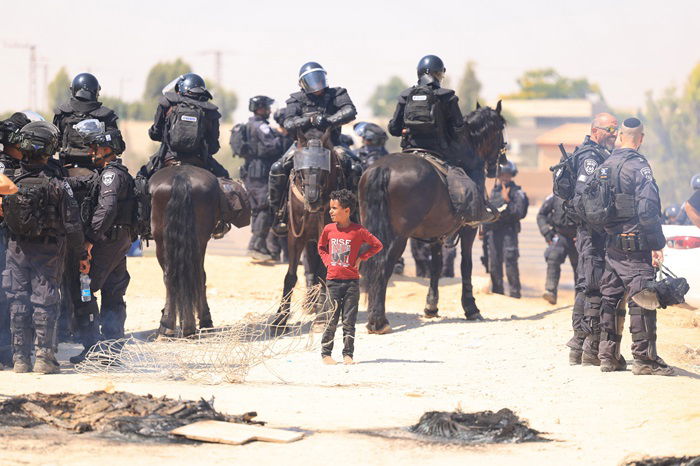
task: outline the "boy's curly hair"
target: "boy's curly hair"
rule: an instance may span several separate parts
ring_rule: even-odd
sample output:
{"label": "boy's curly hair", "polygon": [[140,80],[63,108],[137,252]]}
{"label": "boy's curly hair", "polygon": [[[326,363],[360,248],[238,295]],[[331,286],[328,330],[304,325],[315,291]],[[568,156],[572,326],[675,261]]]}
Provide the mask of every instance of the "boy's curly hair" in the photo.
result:
{"label": "boy's curly hair", "polygon": [[338,202],[343,208],[350,208],[353,213],[355,211],[357,202],[356,197],[352,192],[346,189],[342,189],[331,192],[330,196],[330,200],[334,200]]}

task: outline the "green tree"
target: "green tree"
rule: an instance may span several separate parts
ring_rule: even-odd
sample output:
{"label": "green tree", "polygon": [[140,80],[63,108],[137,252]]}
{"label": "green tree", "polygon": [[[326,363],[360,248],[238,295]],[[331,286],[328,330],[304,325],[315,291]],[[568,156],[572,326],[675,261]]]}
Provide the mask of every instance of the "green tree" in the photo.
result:
{"label": "green tree", "polygon": [[53,79],[48,85],[47,95],[49,108],[50,112],[59,104],[67,99],[71,96],[69,89],[71,82],[70,78],[65,68],[62,67],[57,73]]}
{"label": "green tree", "polygon": [[143,101],[149,101],[156,100],[162,93],[163,88],[175,78],[191,71],[191,66],[178,57],[174,62],[159,62],[151,68],[147,76],[143,97]]}
{"label": "green tree", "polygon": [[205,80],[207,86],[214,98],[213,103],[218,106],[224,122],[228,122],[232,121],[232,115],[237,107],[238,102],[238,98],[235,92],[225,89],[213,80]]}
{"label": "green tree", "polygon": [[463,114],[467,114],[475,109],[478,100],[482,85],[476,75],[475,68],[475,62],[468,61],[465,70],[456,93],[459,99],[460,108]]}
{"label": "green tree", "polygon": [[397,99],[401,92],[409,86],[400,78],[396,76],[394,76],[389,79],[387,83],[378,85],[368,101],[374,115],[378,117],[392,117],[396,105]]}
{"label": "green tree", "polygon": [[562,76],[552,68],[526,70],[521,77],[516,79],[521,91],[502,97],[510,99],[545,99],[568,98],[585,98],[590,94],[595,94],[599,96],[601,101],[603,101],[602,94],[598,85],[591,83],[585,78],[568,78]]}
{"label": "green tree", "polygon": [[700,63],[698,63],[690,74],[685,86],[681,91],[673,87],[668,89],[656,99],[651,92],[647,93],[646,108],[642,115],[645,125],[645,139],[642,151],[648,155],[664,203],[675,202],[680,203],[686,200],[691,194],[689,183],[690,176],[698,172],[700,165]]}

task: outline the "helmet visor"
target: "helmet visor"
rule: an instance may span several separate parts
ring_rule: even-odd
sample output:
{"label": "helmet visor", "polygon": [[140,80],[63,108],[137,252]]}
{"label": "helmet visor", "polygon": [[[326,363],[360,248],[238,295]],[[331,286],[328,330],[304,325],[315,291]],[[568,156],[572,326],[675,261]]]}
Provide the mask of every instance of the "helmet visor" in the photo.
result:
{"label": "helmet visor", "polygon": [[308,93],[315,92],[325,89],[327,87],[326,74],[325,70],[319,68],[315,68],[306,72],[300,76],[299,83],[303,90]]}
{"label": "helmet visor", "polygon": [[105,127],[104,123],[96,119],[86,119],[73,126],[77,133],[83,138],[86,143],[91,144],[95,142],[98,138],[98,136],[102,135],[105,131]]}

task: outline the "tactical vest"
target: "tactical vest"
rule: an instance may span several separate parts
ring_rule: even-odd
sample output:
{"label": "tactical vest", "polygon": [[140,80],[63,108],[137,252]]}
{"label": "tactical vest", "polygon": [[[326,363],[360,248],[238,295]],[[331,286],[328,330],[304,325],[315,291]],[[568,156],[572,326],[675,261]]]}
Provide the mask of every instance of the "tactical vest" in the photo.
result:
{"label": "tactical vest", "polygon": [[636,209],[634,195],[621,192],[620,173],[625,162],[635,157],[637,155],[629,155],[616,164],[605,164],[597,168],[587,181],[583,192],[574,199],[575,210],[584,221],[592,226],[601,228],[612,223],[620,222],[636,216]]}
{"label": "tactical vest", "polygon": [[[122,193],[117,193],[117,213],[113,222],[113,226],[119,225],[131,227],[139,223],[139,210],[136,205],[137,199],[136,186],[134,181],[130,176],[125,177],[128,182],[127,186],[120,188],[127,194],[122,200],[120,197]],[[81,219],[86,229],[90,227],[94,213],[99,202],[102,174],[96,174],[92,181],[89,193],[82,202],[80,206]],[[121,165],[108,167],[118,170],[126,170]]]}
{"label": "tactical vest", "polygon": [[183,100],[168,109],[167,116],[168,139],[167,140],[170,149],[179,153],[190,154],[195,153],[203,157],[209,154],[202,153],[205,146],[204,141],[206,131],[205,112],[204,108],[195,101],[189,101]]}
{"label": "tactical vest", "polygon": [[58,206],[58,201],[52,179],[41,173],[26,173],[19,176],[14,180],[19,190],[14,194],[5,196],[3,200],[3,209],[5,222],[11,233],[22,237],[35,238],[43,236],[55,236],[60,229],[60,218]]}
{"label": "tactical vest", "polygon": [[86,119],[94,118],[103,121],[113,113],[111,110],[104,107],[100,107],[87,112],[80,112],[76,110],[69,112],[64,112],[61,123],[63,132],[62,136],[61,155],[65,157],[89,157],[89,146],[85,144],[83,139],[73,127],[75,125]]}

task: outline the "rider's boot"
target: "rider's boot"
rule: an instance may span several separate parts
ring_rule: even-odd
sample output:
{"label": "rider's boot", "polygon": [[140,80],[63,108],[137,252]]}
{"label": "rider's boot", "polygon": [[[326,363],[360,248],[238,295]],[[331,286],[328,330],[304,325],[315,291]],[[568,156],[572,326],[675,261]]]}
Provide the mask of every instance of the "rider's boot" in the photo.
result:
{"label": "rider's boot", "polygon": [[285,172],[281,163],[275,163],[270,171],[269,180],[269,202],[271,211],[273,218],[273,223],[271,229],[276,236],[285,236],[288,230],[287,221],[287,215],[285,207],[283,203],[284,194],[287,183],[288,176]]}

